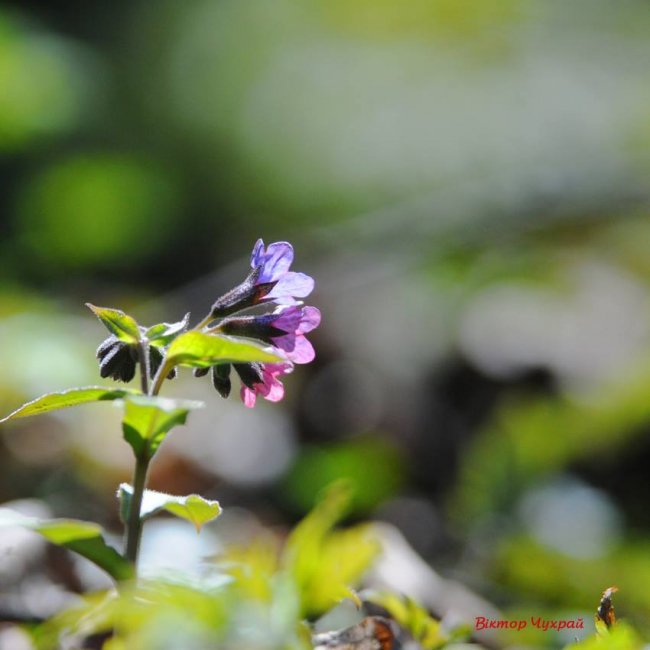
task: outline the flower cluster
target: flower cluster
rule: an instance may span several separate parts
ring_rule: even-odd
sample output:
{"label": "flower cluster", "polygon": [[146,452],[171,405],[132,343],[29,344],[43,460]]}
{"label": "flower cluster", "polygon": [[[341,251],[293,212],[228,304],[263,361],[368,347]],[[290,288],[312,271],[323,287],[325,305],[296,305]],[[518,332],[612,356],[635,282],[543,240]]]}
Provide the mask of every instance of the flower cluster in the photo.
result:
{"label": "flower cluster", "polygon": [[[241,283],[214,302],[209,313],[194,329],[209,334],[251,339],[271,347],[281,361],[274,363],[218,363],[210,367],[199,367],[194,370],[194,376],[203,376],[210,373],[214,387],[225,398],[231,393],[231,371],[233,367],[241,382],[241,397],[246,406],[254,407],[258,394],[270,401],[279,401],[285,395],[281,378],[292,371],[295,364],[304,364],[314,360],[315,352],[306,335],[319,325],[321,316],[317,308],[304,305],[300,299],[308,296],[314,288],[314,280],[307,275],[289,270],[293,261],[293,247],[287,242],[275,242],[266,247],[261,239],[256,242],[251,255],[251,271]],[[189,313],[183,320],[176,323],[161,323],[148,328],[141,327],[129,316],[118,310],[89,306],[112,333],[97,349],[101,376],[128,383],[134,378],[138,364],[146,360],[154,394],[159,388],[161,378],[157,376],[170,344],[179,336],[188,331]],[[166,377],[173,378],[177,371],[172,367]],[[143,377],[143,386],[146,391],[147,382]]]}
{"label": "flower cluster", "polygon": [[[310,276],[289,270],[294,258],[293,247],[287,242],[275,242],[266,247],[261,239],[256,242],[251,255],[251,271],[243,282],[220,298],[213,304],[210,315],[217,324],[208,326],[208,331],[259,340],[281,352],[286,361],[273,364],[248,363],[232,365],[242,383],[241,396],[245,406],[254,407],[258,394],[270,401],[279,401],[284,396],[284,388],[280,377],[293,371],[294,364],[308,363],[314,359],[316,353],[305,335],[319,325],[321,316],[317,308],[303,305],[299,299],[307,297],[313,289],[314,281]],[[227,397],[231,389],[230,375],[231,364],[219,364],[209,369],[196,370],[195,375],[200,376],[210,372],[214,386],[222,396]],[[241,312],[255,306],[274,304],[276,308],[270,313],[241,316]]]}

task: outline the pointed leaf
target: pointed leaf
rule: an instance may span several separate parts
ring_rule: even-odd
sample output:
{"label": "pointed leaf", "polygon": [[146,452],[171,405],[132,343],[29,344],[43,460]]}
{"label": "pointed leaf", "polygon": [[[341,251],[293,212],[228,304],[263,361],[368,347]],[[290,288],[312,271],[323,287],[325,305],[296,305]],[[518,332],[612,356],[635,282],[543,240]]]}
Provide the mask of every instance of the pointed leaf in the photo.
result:
{"label": "pointed leaf", "polygon": [[140,331],[137,322],[132,317],[117,309],[100,307],[93,305],[90,303],[85,303],[106,327],[106,328],[120,340],[129,344],[134,344],[139,342],[140,338]]}
{"label": "pointed leaf", "polygon": [[378,554],[381,549],[369,526],[360,525],[342,530],[334,530],[335,525],[348,509],[351,497],[349,482],[341,481],[331,485],[320,502],[294,529],[287,540],[283,555],[283,561],[299,590],[302,613],[308,617],[322,614],[343,598],[350,598],[355,602],[359,602],[353,588]]}
{"label": "pointed leaf", "polygon": [[89,387],[77,388],[64,391],[47,394],[40,397],[23,405],[1,420],[0,423],[13,419],[41,414],[49,411],[61,409],[97,401],[108,401],[122,398],[130,394],[138,394],[138,391],[131,389],[117,389],[93,386]]}
{"label": "pointed leaf", "polygon": [[0,527],[9,527],[18,526],[34,530],[51,542],[69,549],[85,557],[104,570],[116,580],[123,580],[133,577],[133,569],[130,563],[126,560],[113,548],[107,544],[103,537],[103,530],[98,524],[72,519],[53,519],[47,520],[26,516],[7,508],[0,508]]}
{"label": "pointed leaf", "polygon": [[184,331],[185,331],[188,325],[190,315],[189,311],[182,320],[174,323],[162,323],[151,326],[145,334],[150,343],[158,347],[165,347]]}
{"label": "pointed leaf", "polygon": [[136,455],[145,453],[151,457],[155,453],[165,436],[174,426],[185,423],[187,415],[190,410],[203,407],[203,402],[139,395],[133,395],[126,398],[124,402],[125,413],[122,425],[125,440],[132,446]]}
{"label": "pointed leaf", "polygon": [[[163,510],[188,521],[194,525],[198,533],[202,526],[218,517],[221,513],[221,508],[218,501],[207,500],[199,495],[193,494],[185,496],[175,496],[147,489],[144,494],[141,510],[141,518],[146,519]],[[118,490],[118,497],[121,505],[120,512],[123,520],[128,520],[133,489],[129,484],[123,483]]]}
{"label": "pointed leaf", "polygon": [[219,363],[239,363],[254,362],[277,363],[287,361],[284,357],[274,353],[273,348],[265,347],[250,341],[227,336],[191,331],[179,336],[173,341],[168,349],[167,358],[169,363],[175,365],[184,365],[194,367],[209,367]]}

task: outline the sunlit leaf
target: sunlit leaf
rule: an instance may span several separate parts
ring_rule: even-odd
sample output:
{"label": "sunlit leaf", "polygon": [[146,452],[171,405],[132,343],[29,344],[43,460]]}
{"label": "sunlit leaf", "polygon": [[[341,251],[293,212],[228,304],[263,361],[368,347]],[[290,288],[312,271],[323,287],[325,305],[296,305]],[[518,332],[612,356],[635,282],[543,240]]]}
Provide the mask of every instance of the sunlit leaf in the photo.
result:
{"label": "sunlit leaf", "polygon": [[108,330],[120,340],[129,344],[136,344],[140,339],[140,333],[137,322],[130,316],[120,310],[95,306],[90,303],[85,303],[89,308],[107,328]]}
{"label": "sunlit leaf", "polygon": [[131,389],[117,389],[93,386],[81,388],[75,388],[64,391],[47,394],[40,397],[23,405],[1,420],[0,423],[13,419],[35,415],[97,401],[109,401],[119,399],[129,395],[137,395],[138,391]]}
{"label": "sunlit leaf", "polygon": [[287,361],[283,357],[273,353],[270,348],[247,341],[226,336],[192,331],[179,336],[173,341],[168,349],[167,358],[169,364],[196,367],[209,367],[219,363],[238,363],[253,362],[276,363]]}
{"label": "sunlit leaf", "polygon": [[357,603],[358,599],[353,589],[379,552],[379,544],[373,536],[371,526],[361,525],[341,530],[332,529],[349,507],[351,496],[348,484],[340,482],[330,487],[324,498],[304,520],[294,529],[288,540],[283,559],[284,564],[294,579],[299,589],[303,614],[309,616],[322,614],[343,599],[349,598]]}
{"label": "sunlit leaf", "polygon": [[188,312],[182,320],[174,323],[160,323],[152,326],[146,331],[145,335],[150,343],[158,347],[165,347],[184,331],[188,326],[190,314]]}
{"label": "sunlit leaf", "polygon": [[55,519],[47,520],[26,516],[7,508],[0,508],[0,527],[9,527],[18,526],[34,530],[51,542],[69,549],[88,559],[117,580],[123,580],[132,577],[133,573],[132,566],[113,548],[104,541],[102,528],[95,523],[69,519]]}
{"label": "sunlit leaf", "polygon": [[184,424],[189,411],[203,406],[203,402],[139,395],[126,397],[124,405],[125,413],[122,425],[124,438],[132,447],[136,455],[145,454],[151,457],[156,451],[166,435],[174,426]]}
{"label": "sunlit leaf", "polygon": [[[145,490],[143,497],[142,506],[140,511],[142,520],[148,518],[163,510],[188,521],[194,525],[198,533],[203,525],[217,518],[221,513],[221,508],[218,501],[209,500],[195,494],[184,496],[176,496],[151,490]],[[133,491],[132,485],[122,483],[118,490],[118,497],[120,501],[120,511],[123,521],[128,521]]]}
{"label": "sunlit leaf", "polygon": [[[219,571],[234,578],[234,585],[240,594],[257,601],[268,602],[272,600],[274,588],[281,589],[280,582],[287,582],[278,578],[279,560],[279,540],[267,531],[244,545],[230,545],[219,558],[218,563]],[[293,594],[285,595],[287,599],[293,601],[295,596],[295,588]],[[290,580],[291,588],[295,584]]]}
{"label": "sunlit leaf", "polygon": [[442,646],[447,640],[447,636],[443,633],[439,621],[431,617],[425,609],[413,600],[407,597],[402,597],[389,592],[376,592],[368,591],[363,594],[363,600],[376,604],[388,611],[392,618],[411,634],[421,647],[427,650],[433,650]]}
{"label": "sunlit leaf", "polygon": [[601,650],[605,648],[608,650],[642,650],[647,647],[635,630],[624,622],[620,622],[614,627],[608,629],[603,623],[601,630],[597,633],[582,641],[565,646],[565,650]]}

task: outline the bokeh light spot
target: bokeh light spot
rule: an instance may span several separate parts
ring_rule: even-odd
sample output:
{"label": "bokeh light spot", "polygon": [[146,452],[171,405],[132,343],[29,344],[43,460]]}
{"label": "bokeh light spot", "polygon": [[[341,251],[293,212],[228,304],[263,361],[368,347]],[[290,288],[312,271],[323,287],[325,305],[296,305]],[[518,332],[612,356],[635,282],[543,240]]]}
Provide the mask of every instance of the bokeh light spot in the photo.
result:
{"label": "bokeh light spot", "polygon": [[132,156],[122,155],[99,154],[75,156],[58,162],[35,177],[25,188],[19,202],[20,227],[27,247],[39,257],[65,267],[85,267],[95,265],[120,264],[137,259],[147,258],[157,251],[170,235],[179,203],[178,188],[163,168],[152,162]]}
{"label": "bokeh light spot", "polygon": [[79,121],[88,97],[89,78],[85,53],[78,47],[61,38],[36,31],[24,31],[0,12],[0,77],[3,86],[0,95],[0,152],[13,152],[42,137],[59,134],[68,131]]}

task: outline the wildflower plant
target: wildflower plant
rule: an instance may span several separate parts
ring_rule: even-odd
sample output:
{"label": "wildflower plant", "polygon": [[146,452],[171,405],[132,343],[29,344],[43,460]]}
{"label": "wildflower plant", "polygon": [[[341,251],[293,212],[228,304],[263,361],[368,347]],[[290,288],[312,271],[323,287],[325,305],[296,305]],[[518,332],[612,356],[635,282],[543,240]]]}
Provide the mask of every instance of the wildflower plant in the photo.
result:
{"label": "wildflower plant", "polygon": [[[371,526],[362,523],[339,531],[334,528],[351,506],[350,486],[343,481],[333,484],[318,504],[282,542],[268,533],[245,545],[229,547],[211,561],[208,575],[138,578],[137,567],[143,523],[163,511],[191,522],[197,529],[221,515],[220,503],[196,495],[174,496],[147,489],[147,470],[166,436],[202,403],[160,396],[165,381],[174,379],[180,367],[192,367],[195,377],[209,376],[219,396],[229,398],[234,377],[239,377],[241,399],[246,407],[253,408],[259,396],[274,403],[284,396],[282,378],[298,365],[313,361],[315,353],[307,335],[320,324],[320,311],[301,302],[313,291],[314,281],[309,276],[290,270],[294,249],[284,241],[265,246],[259,239],[251,254],[251,270],[243,281],[214,302],[205,317],[192,327],[189,313],[179,321],[145,327],[121,310],[87,304],[109,333],[97,350],[100,376],[127,384],[139,377],[139,386],[82,387],[45,395],[18,408],[1,422],[98,401],[111,401],[123,408],[122,435],[135,454],[133,482],[118,486],[119,512],[125,528],[124,549],[110,547],[99,524],[73,519],[39,519],[0,507],[0,527],[17,525],[34,530],[51,542],[84,556],[114,579],[117,588],[85,596],[78,604],[29,629],[35,649],[100,647],[104,650],[176,650],[180,648],[246,648],[252,650],[394,650],[407,642],[411,647],[432,650],[454,646],[472,634],[467,624],[449,630],[411,598],[386,592],[354,591],[366,571],[380,551],[380,544]],[[638,650],[645,647],[632,629],[614,622],[610,588],[604,594],[597,613],[603,623],[597,637],[569,647],[586,649],[603,645]],[[374,614],[340,631],[313,634],[308,622],[318,619],[343,599],[379,606],[392,620]]]}
{"label": "wildflower plant", "polygon": [[108,331],[108,336],[97,348],[100,377],[128,384],[139,374],[139,387],[83,387],[45,395],[25,404],[6,417],[1,422],[98,401],[116,401],[123,409],[122,431],[124,438],[133,450],[135,462],[132,484],[122,484],[117,491],[125,533],[123,553],[109,546],[100,527],[94,523],[68,519],[42,520],[28,517],[4,508],[0,510],[0,526],[22,525],[40,533],[50,541],[79,553],[103,569],[117,581],[135,577],[143,522],[162,510],[190,521],[198,529],[221,514],[220,504],[197,495],[174,496],[148,490],[146,486],[149,466],[164,439],[174,426],[184,424],[191,410],[203,406],[200,402],[162,397],[160,393],[165,381],[175,377],[180,367],[192,367],[195,376],[210,375],[217,392],[224,398],[231,393],[232,368],[241,381],[241,397],[246,407],[254,407],[258,395],[270,401],[282,400],[284,389],[281,378],[293,370],[294,365],[310,362],[316,353],[305,335],[320,324],[320,311],[301,302],[313,291],[314,281],[310,276],[290,270],[293,259],[293,247],[287,242],[277,242],[265,247],[262,240],[257,240],[251,255],[251,271],[242,282],[215,301],[204,318],[191,327],[189,314],[177,322],[142,326],[131,316],[118,309],[86,304]]}

